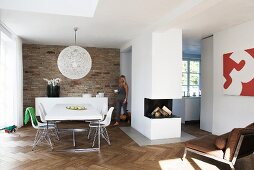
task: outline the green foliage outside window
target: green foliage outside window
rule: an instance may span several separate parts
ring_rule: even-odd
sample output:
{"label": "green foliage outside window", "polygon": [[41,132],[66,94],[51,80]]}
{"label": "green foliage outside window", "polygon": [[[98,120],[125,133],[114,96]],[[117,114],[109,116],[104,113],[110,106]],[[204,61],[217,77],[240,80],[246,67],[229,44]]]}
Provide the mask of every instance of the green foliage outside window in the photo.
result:
{"label": "green foliage outside window", "polygon": [[200,60],[188,59],[184,59],[182,63],[182,91],[184,91],[186,95],[188,91],[189,93],[190,91],[190,95],[194,95],[193,94],[195,91],[196,95],[199,93],[200,79]]}

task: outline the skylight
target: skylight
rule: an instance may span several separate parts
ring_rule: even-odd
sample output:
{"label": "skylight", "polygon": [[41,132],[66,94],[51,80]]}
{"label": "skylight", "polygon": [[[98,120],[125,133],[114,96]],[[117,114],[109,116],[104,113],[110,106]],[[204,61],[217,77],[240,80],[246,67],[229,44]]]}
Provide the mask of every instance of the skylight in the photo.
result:
{"label": "skylight", "polygon": [[0,8],[2,9],[13,10],[29,12],[45,13],[52,14],[64,15],[75,16],[89,17],[90,18],[94,16],[97,5],[99,0],[10,0],[0,0]]}

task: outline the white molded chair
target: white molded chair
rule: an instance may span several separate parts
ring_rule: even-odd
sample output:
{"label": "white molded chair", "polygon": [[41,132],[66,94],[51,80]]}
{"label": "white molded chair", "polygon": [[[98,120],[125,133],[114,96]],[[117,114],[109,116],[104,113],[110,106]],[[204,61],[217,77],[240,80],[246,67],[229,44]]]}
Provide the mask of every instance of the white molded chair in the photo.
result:
{"label": "white molded chair", "polygon": [[[36,145],[37,147],[38,143],[42,142],[43,139],[45,139],[50,146],[52,150],[53,148],[53,146],[50,138],[47,132],[47,124],[45,123],[41,123],[37,121],[37,120],[36,118],[37,124],[37,125],[34,124],[31,113],[30,112],[30,117],[33,128],[37,129],[36,135],[34,141],[32,149],[33,151]],[[55,131],[55,129],[54,125],[50,124],[49,126],[48,124],[48,130]]]}
{"label": "white molded chair", "polygon": [[[43,123],[47,125],[47,121],[45,119],[46,115],[47,115],[44,107],[42,103],[39,103],[40,118]],[[54,126],[55,133],[54,133],[58,141],[59,139],[59,134],[57,126],[57,122],[50,122],[49,124],[50,126]]]}
{"label": "white molded chair", "polygon": [[107,105],[103,105],[101,109],[101,111],[100,111],[103,116],[103,120],[104,120],[106,115],[107,115],[108,109],[107,111],[108,106]]}
{"label": "white molded chair", "polygon": [[[107,108],[109,107],[106,105],[102,105],[104,106],[98,106],[97,105],[96,110],[100,112],[103,118],[104,121],[106,115],[108,111]],[[87,120],[85,121],[89,123],[94,122],[99,122],[97,121],[91,120]],[[90,132],[90,129],[89,130]]]}
{"label": "white molded chair", "polygon": [[48,122],[45,120],[46,112],[44,106],[43,107],[42,103],[39,103],[39,108],[40,118],[43,123],[44,123]]}
{"label": "white molded chair", "polygon": [[[111,107],[108,111],[103,121],[100,122],[100,135],[106,140],[109,145],[111,145],[108,133],[106,127],[110,125],[112,114],[112,113],[114,109],[114,107]],[[93,129],[95,129],[94,136],[93,144],[92,147],[94,146],[97,135],[98,135],[99,123],[98,121],[92,121],[91,123],[90,121],[89,128],[88,139],[89,139]]]}
{"label": "white molded chair", "polygon": [[[47,121],[45,119],[46,114],[47,115],[46,111],[42,103],[39,103],[39,107],[40,113],[39,111],[40,115],[40,118],[42,122],[46,123]],[[53,124],[55,124],[57,127],[56,123],[62,122],[60,121],[54,121]]]}
{"label": "white molded chair", "polygon": [[42,103],[39,103],[39,108],[40,118],[43,123],[47,123],[47,120],[46,122],[45,118],[47,114],[44,107]]}

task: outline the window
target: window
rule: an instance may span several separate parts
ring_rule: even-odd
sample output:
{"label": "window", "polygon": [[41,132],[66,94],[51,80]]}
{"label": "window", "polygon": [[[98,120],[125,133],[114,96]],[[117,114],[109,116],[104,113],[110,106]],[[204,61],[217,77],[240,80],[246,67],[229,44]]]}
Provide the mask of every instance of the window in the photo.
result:
{"label": "window", "polygon": [[182,89],[183,95],[185,94],[186,96],[189,92],[189,95],[197,95],[199,94],[200,84],[200,60],[196,59],[184,59],[182,63]]}

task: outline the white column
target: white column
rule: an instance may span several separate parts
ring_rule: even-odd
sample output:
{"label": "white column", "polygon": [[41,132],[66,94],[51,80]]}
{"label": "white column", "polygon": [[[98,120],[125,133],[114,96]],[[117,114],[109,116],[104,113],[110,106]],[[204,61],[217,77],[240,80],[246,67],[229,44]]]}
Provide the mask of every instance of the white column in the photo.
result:
{"label": "white column", "polygon": [[181,92],[182,66],[182,29],[171,29],[165,32],[159,33],[153,33],[152,46],[152,94],[151,99],[166,99],[181,98],[182,96]]}

